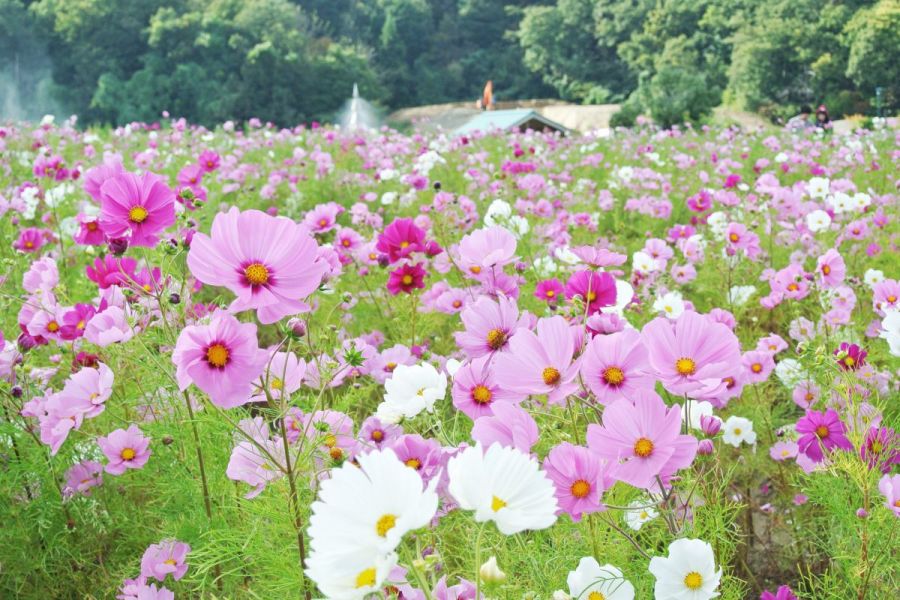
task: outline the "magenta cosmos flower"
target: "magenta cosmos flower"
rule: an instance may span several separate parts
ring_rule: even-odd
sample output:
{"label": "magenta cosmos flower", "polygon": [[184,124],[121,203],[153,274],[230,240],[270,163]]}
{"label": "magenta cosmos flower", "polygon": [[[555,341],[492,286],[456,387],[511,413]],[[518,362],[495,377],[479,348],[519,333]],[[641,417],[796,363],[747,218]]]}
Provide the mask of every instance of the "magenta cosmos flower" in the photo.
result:
{"label": "magenta cosmos flower", "polygon": [[128,173],[121,173],[106,180],[100,187],[101,209],[99,221],[101,229],[109,238],[128,238],[130,246],[156,246],[161,231],[175,223],[175,195],[160,176],[150,173],[139,175]]}
{"label": "magenta cosmos flower", "polygon": [[157,544],[151,544],[144,553],[141,562],[141,576],[146,577],[152,577],[160,581],[164,581],[168,574],[172,574],[174,580],[179,580],[187,573],[188,566],[185,562],[186,556],[191,549],[188,544],[174,540],[165,540]]}
{"label": "magenta cosmos flower", "polygon": [[262,375],[268,362],[268,353],[257,346],[256,325],[241,322],[226,312],[219,310],[214,313],[208,325],[196,325],[185,327],[180,334],[173,352],[172,359],[177,368],[176,377],[181,391],[185,390],[192,382],[209,396],[213,403],[222,408],[231,408],[248,402],[254,390],[254,382]]}
{"label": "magenta cosmos flower", "polygon": [[602,511],[606,509],[601,500],[603,492],[614,484],[614,479],[608,474],[609,466],[607,462],[601,459],[587,448],[565,442],[551,449],[543,463],[543,468],[556,487],[556,495],[561,511],[570,515],[575,522],[579,521],[582,515]]}
{"label": "magenta cosmos flower", "polygon": [[667,407],[659,396],[651,391],[639,391],[635,403],[619,401],[605,408],[602,417],[602,425],[589,424],[587,435],[588,446],[593,452],[609,461],[613,466],[611,475],[619,480],[639,488],[651,488],[657,476],[664,481],[680,469],[688,467],[692,462],[697,452],[698,442],[693,436],[681,435],[681,410],[679,406]]}
{"label": "magenta cosmos flower", "polygon": [[390,262],[393,263],[409,256],[414,252],[425,252],[425,232],[414,224],[413,220],[408,218],[395,219],[378,237],[376,249],[382,253],[387,255]]}
{"label": "magenta cosmos flower", "polygon": [[286,316],[311,310],[304,299],[317,289],[328,267],[324,261],[317,260],[318,246],[302,226],[289,219],[270,216],[258,210],[239,211],[235,206],[227,213],[216,215],[211,228],[211,237],[198,232],[193,237],[187,263],[194,276],[205,284],[226,287],[237,295],[230,307],[231,312],[256,308],[259,320],[265,324],[273,323]]}
{"label": "magenta cosmos flower", "polygon": [[620,399],[631,399],[634,390],[641,389],[652,390],[656,381],[649,373],[648,352],[639,333],[632,329],[611,334],[596,336],[587,344],[581,366],[581,375],[584,382],[602,405],[608,405]]}
{"label": "magenta cosmos flower", "polygon": [[727,385],[723,380],[741,360],[739,343],[735,335],[728,327],[694,311],[685,311],[676,321],[665,318],[656,318],[645,326],[642,332],[645,344],[649,352],[649,361],[666,390],[674,394],[686,394],[691,397],[713,397],[724,391]]}
{"label": "magenta cosmos flower", "polygon": [[425,287],[424,280],[427,274],[424,268],[419,264],[412,265],[404,264],[390,273],[386,286],[388,290],[393,296],[403,292],[410,294],[416,289],[420,289]]}
{"label": "magenta cosmos flower", "polygon": [[534,296],[540,300],[550,303],[556,303],[560,297],[564,294],[564,289],[561,283],[555,279],[547,279],[538,283],[535,289]]}
{"label": "magenta cosmos flower", "polygon": [[604,307],[615,305],[617,296],[615,280],[609,273],[586,270],[581,270],[572,274],[566,284],[566,297],[570,299],[580,297],[586,304],[588,314],[592,314]]}
{"label": "magenta cosmos flower", "polygon": [[856,370],[865,365],[865,361],[868,353],[858,345],[845,342],[841,342],[840,347],[833,352],[837,359],[838,365],[844,370]]}
{"label": "magenta cosmos flower", "polygon": [[515,300],[501,295],[496,302],[490,298],[482,296],[473,304],[466,307],[460,314],[461,319],[465,327],[464,331],[455,333],[455,339],[460,348],[471,358],[488,355],[507,348],[510,340],[518,330],[519,311]]}
{"label": "magenta cosmos flower", "polygon": [[536,334],[527,329],[520,329],[510,341],[510,352],[499,354],[495,359],[494,373],[500,386],[523,395],[546,394],[550,403],[563,404],[567,396],[578,389],[578,385],[575,381],[581,361],[573,361],[575,340],[572,329],[562,316],[539,319]]}
{"label": "magenta cosmos flower", "polygon": [[144,436],[136,425],[132,425],[127,429],[117,429],[105,437],[98,437],[97,443],[109,461],[105,467],[105,471],[113,475],[120,475],[128,469],[139,469],[145,465],[151,453],[149,447],[150,439]]}
{"label": "magenta cosmos flower", "polygon": [[824,457],[824,451],[830,451],[834,449],[852,450],[852,444],[846,436],[846,427],[835,410],[830,408],[823,412],[811,410],[807,410],[806,415],[797,422],[796,430],[800,435],[798,442],[800,451],[816,463],[821,462]]}
{"label": "magenta cosmos flower", "polygon": [[524,399],[523,395],[512,391],[503,386],[499,385],[490,364],[491,356],[482,356],[462,365],[453,376],[452,400],[455,407],[474,420],[484,416],[493,415],[492,405],[497,402],[508,402],[517,403]]}

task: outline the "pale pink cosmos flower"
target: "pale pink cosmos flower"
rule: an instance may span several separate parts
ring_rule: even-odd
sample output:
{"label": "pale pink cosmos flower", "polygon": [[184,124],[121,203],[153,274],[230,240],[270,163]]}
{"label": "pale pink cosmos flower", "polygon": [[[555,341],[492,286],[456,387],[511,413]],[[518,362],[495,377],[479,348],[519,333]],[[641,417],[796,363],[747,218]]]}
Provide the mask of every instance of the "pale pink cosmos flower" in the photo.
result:
{"label": "pale pink cosmos flower", "polygon": [[149,438],[145,437],[136,425],[132,425],[127,429],[117,429],[108,435],[97,439],[97,443],[108,460],[104,471],[113,475],[121,475],[128,469],[140,469],[145,465],[151,454]]}
{"label": "pale pink cosmos flower", "polygon": [[610,464],[585,447],[577,446],[564,442],[551,449],[543,463],[543,469],[554,484],[556,491],[556,497],[560,508],[559,513],[568,513],[576,523],[580,520],[582,515],[607,510],[602,501],[603,492],[614,484],[615,479],[610,476]]}
{"label": "pale pink cosmos flower", "polygon": [[828,251],[817,259],[817,273],[821,286],[826,289],[835,287],[843,283],[846,273],[846,267],[843,259],[839,252],[832,247]]}
{"label": "pale pink cosmos flower", "polygon": [[539,431],[536,422],[527,411],[513,403],[503,402],[495,405],[492,409],[494,414],[490,416],[485,416],[477,419],[472,427],[471,438],[486,447],[498,443],[504,446],[517,448],[525,453],[529,453],[533,445],[538,441]]}
{"label": "pale pink cosmos flower", "polygon": [[306,370],[306,364],[304,360],[299,358],[292,352],[272,352],[267,367],[259,380],[254,382],[254,395],[250,398],[250,402],[265,402],[269,399],[278,400],[284,397],[289,397],[301,387]]}
{"label": "pale pink cosmos flower", "polygon": [[130,246],[140,246],[153,247],[158,242],[160,233],[175,222],[175,194],[160,176],[148,172],[141,175],[123,173],[110,177],[100,186],[101,204],[99,223],[104,233],[111,238],[128,238]]}
{"label": "pale pink cosmos flower", "polygon": [[515,335],[519,325],[519,311],[515,300],[504,296],[499,296],[496,301],[486,297],[479,297],[475,303],[467,307],[459,314],[466,330],[455,333],[455,339],[460,348],[471,358],[475,358],[491,354],[508,348],[509,341]]}
{"label": "pale pink cosmos flower", "polygon": [[665,389],[671,393],[696,398],[710,397],[719,394],[725,387],[723,379],[741,359],[739,343],[733,332],[727,327],[693,311],[685,311],[678,319],[656,318],[645,326],[642,332],[645,344],[649,352],[649,362]]}
{"label": "pale pink cosmos flower", "polygon": [[174,540],[164,540],[159,543],[150,545],[145,551],[141,560],[141,576],[146,577],[152,577],[162,582],[170,573],[175,581],[179,580],[187,573],[188,566],[185,562],[186,556],[191,549],[188,544]]}
{"label": "pale pink cosmos flower", "polygon": [[128,321],[125,311],[117,306],[110,306],[103,311],[95,315],[87,324],[84,336],[88,341],[101,347],[106,347],[112,344],[126,342],[134,336],[135,330]]}
{"label": "pale pink cosmos flower", "polygon": [[515,236],[506,228],[499,226],[494,226],[483,229],[476,230],[462,238],[459,243],[460,266],[466,275],[473,277],[477,279],[483,271],[506,265],[514,260],[517,242]]}
{"label": "pale pink cosmos flower", "polygon": [[453,384],[451,393],[454,406],[474,420],[484,416],[493,415],[493,407],[496,402],[508,402],[519,403],[524,399],[524,395],[510,390],[505,386],[499,385],[491,364],[491,356],[483,356],[461,365],[453,377]]}
{"label": "pale pink cosmos flower", "polygon": [[213,315],[208,325],[194,325],[185,327],[181,332],[172,355],[172,360],[176,367],[176,378],[182,392],[192,383],[208,394],[213,403],[222,408],[232,408],[248,402],[253,392],[253,382],[262,375],[268,360],[268,353],[257,346],[256,325],[249,323],[242,323],[224,311],[218,310]]}
{"label": "pale pink cosmos flower", "polygon": [[645,389],[652,390],[656,380],[651,376],[647,350],[643,343],[641,335],[636,330],[627,329],[617,333],[596,336],[586,345],[581,366],[581,378],[602,405],[608,405],[620,399],[629,399],[635,389]]}
{"label": "pale pink cosmos flower", "polygon": [[657,478],[664,482],[677,472],[691,464],[697,452],[698,442],[693,436],[681,435],[681,406],[667,408],[661,398],[652,391],[640,391],[635,403],[619,401],[605,408],[602,417],[602,425],[592,424],[588,426],[587,439],[589,448],[601,457],[607,459],[613,466],[611,475],[619,480],[639,488],[650,488],[654,486]]}
{"label": "pale pink cosmos flower", "polygon": [[102,475],[103,467],[99,462],[88,460],[84,460],[72,466],[66,473],[67,484],[63,489],[63,496],[68,498],[78,494],[85,496],[90,496],[92,488],[102,484]]}
{"label": "pale pink cosmos flower", "polygon": [[525,395],[546,394],[550,403],[563,404],[567,396],[578,389],[578,385],[575,381],[580,365],[580,360],[573,360],[575,341],[572,329],[563,317],[557,316],[538,320],[536,334],[527,329],[520,329],[510,341],[510,351],[496,356],[494,371],[498,384],[506,389]]}
{"label": "pale pink cosmos flower", "polygon": [[226,287],[237,295],[229,309],[234,312],[256,308],[259,320],[265,324],[273,323],[286,316],[309,311],[311,307],[303,300],[317,289],[329,268],[325,261],[317,260],[318,247],[304,227],[287,218],[273,217],[257,210],[240,211],[233,206],[228,212],[216,215],[211,230],[211,237],[201,233],[194,234],[187,262],[192,274],[204,284]]}

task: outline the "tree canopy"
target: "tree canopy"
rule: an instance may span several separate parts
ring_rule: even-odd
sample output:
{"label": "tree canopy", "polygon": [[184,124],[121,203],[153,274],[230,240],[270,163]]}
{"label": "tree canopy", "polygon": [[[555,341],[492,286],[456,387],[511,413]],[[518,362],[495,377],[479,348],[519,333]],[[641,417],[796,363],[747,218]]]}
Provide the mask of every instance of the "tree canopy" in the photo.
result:
{"label": "tree canopy", "polygon": [[386,108],[475,99],[486,80],[493,79],[498,99],[553,97],[584,103],[623,102],[629,114],[647,113],[663,124],[702,120],[722,102],[777,118],[794,113],[803,104],[826,103],[833,114],[873,112],[878,88],[883,106],[897,108],[900,87],[900,0],[58,0],[0,0],[0,91],[25,104],[52,88],[56,99],[85,122],[117,123],[156,119],[164,110],[200,123],[255,117],[283,124],[333,118],[356,81],[365,97]]}

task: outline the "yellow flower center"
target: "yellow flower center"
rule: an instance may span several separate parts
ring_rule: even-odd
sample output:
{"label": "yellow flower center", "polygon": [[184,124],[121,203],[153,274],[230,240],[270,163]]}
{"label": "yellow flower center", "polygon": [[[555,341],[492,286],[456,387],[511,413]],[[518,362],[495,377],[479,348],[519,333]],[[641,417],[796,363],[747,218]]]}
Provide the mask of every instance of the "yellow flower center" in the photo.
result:
{"label": "yellow flower center", "polygon": [[59,324],[55,321],[50,321],[47,325],[47,330],[52,333],[53,333],[57,332],[60,328]]}
{"label": "yellow flower center", "polygon": [[879,454],[883,451],[883,446],[881,442],[876,440],[871,445],[871,452],[875,454]]}
{"label": "yellow flower center", "polygon": [[493,496],[491,506],[493,512],[497,512],[508,505],[506,502],[496,496]]}
{"label": "yellow flower center", "polygon": [[603,594],[599,592],[593,591],[587,596],[587,600],[606,600],[606,598]]}
{"label": "yellow flower center", "polygon": [[410,246],[410,243],[407,241],[402,241],[400,244],[400,248],[406,248]]}
{"label": "yellow flower center", "polygon": [[608,385],[615,386],[621,385],[625,379],[625,375],[621,368],[615,367],[607,367],[602,374],[602,378]]}
{"label": "yellow flower center", "polygon": [[542,376],[543,380],[546,385],[555,385],[559,381],[561,377],[560,372],[556,368],[552,367],[546,367],[542,372]]}
{"label": "yellow flower center", "polygon": [[555,297],[556,293],[555,291],[551,289],[546,291],[546,295],[548,298],[552,298]]}
{"label": "yellow flower center", "polygon": [[228,349],[224,345],[217,343],[212,345],[207,349],[206,358],[210,365],[217,368],[223,368],[228,363],[230,356]]}
{"label": "yellow flower center", "polygon": [[654,443],[649,439],[644,437],[640,437],[635,443],[634,448],[634,452],[637,457],[645,458],[651,455],[654,449]]}
{"label": "yellow flower center", "polygon": [[844,360],[845,366],[846,364],[849,368],[850,367],[854,366],[856,363],[855,359],[849,356],[847,356]]}
{"label": "yellow flower center", "polygon": [[344,455],[343,450],[339,447],[332,447],[329,451],[329,455],[332,459],[336,461],[341,459]]}
{"label": "yellow flower center", "polygon": [[173,566],[177,564],[175,560],[171,558],[164,561],[164,564],[171,565]]}
{"label": "yellow flower center", "polygon": [[144,222],[147,218],[149,214],[147,210],[143,206],[135,205],[129,211],[129,220],[134,223],[140,223]]}
{"label": "yellow flower center", "polygon": [[736,435],[741,435],[742,431],[743,430],[739,427],[735,427],[732,432]]}
{"label": "yellow flower center", "polygon": [[815,433],[818,438],[823,439],[829,436],[830,432],[828,428],[824,425],[820,425],[815,429]]}
{"label": "yellow flower center", "polygon": [[387,362],[385,366],[384,370],[388,372],[393,372],[396,367],[397,367],[397,363],[395,362]]}
{"label": "yellow flower center", "polygon": [[321,227],[325,227],[328,223],[327,219],[323,218],[319,220],[318,225]]}
{"label": "yellow flower center", "polygon": [[897,297],[893,295],[891,295],[887,297],[887,301],[890,303],[893,303],[897,301]]}
{"label": "yellow flower center", "polygon": [[577,480],[572,484],[571,488],[571,492],[573,496],[580,499],[585,497],[589,494],[591,490],[591,486],[587,481],[583,480]]}
{"label": "yellow flower center", "polygon": [[381,430],[376,429],[372,431],[370,436],[373,441],[377,442],[381,442],[384,438],[384,432]]}
{"label": "yellow flower center", "polygon": [[825,275],[829,275],[831,271],[831,269],[829,265],[823,265],[822,268],[822,273]]}
{"label": "yellow flower center", "polygon": [[126,448],[121,451],[120,457],[124,460],[129,461],[134,459],[136,455],[136,451],[131,448]]}
{"label": "yellow flower center", "polygon": [[265,285],[269,279],[269,271],[262,263],[252,263],[244,269],[245,278],[249,284],[258,286],[261,285]]}
{"label": "yellow flower center", "polygon": [[694,360],[690,358],[686,357],[682,357],[677,360],[675,364],[676,371],[682,376],[686,376],[693,375],[696,371],[696,364]]}
{"label": "yellow flower center", "polygon": [[360,572],[356,577],[355,586],[357,589],[374,586],[376,582],[377,573],[375,568],[369,568]]}
{"label": "yellow flower center", "polygon": [[489,331],[487,335],[487,342],[489,347],[493,350],[498,350],[506,343],[507,337],[506,333],[500,329],[496,328]]}
{"label": "yellow flower center", "polygon": [[337,439],[335,435],[328,433],[325,437],[322,444],[329,448],[333,448],[337,443]]}
{"label": "yellow flower center", "polygon": [[397,518],[394,514],[386,514],[381,516],[376,523],[376,532],[381,537],[385,537],[389,531],[395,527]]}
{"label": "yellow flower center", "polygon": [[684,580],[684,584],[688,589],[693,590],[697,590],[702,586],[703,580],[702,576],[699,573],[692,571],[685,576]]}
{"label": "yellow flower center", "polygon": [[480,274],[480,273],[482,269],[481,267],[477,265],[473,265],[469,269],[471,273],[476,274]]}
{"label": "yellow flower center", "polygon": [[730,241],[734,243],[738,242],[740,238],[739,238],[738,234],[734,233],[733,233],[729,235],[729,237]]}
{"label": "yellow flower center", "polygon": [[413,277],[410,275],[404,275],[401,280],[404,286],[405,285],[409,285],[413,283]]}
{"label": "yellow flower center", "polygon": [[492,398],[492,392],[486,386],[482,385],[478,385],[473,389],[471,394],[472,398],[476,403],[481,404],[486,404],[491,402]]}
{"label": "yellow flower center", "polygon": [[597,294],[593,291],[588,291],[586,295],[586,299],[589,303],[595,301],[597,297]]}
{"label": "yellow flower center", "polygon": [[799,290],[799,286],[795,283],[790,283],[787,287],[787,289],[791,291],[795,291]]}
{"label": "yellow flower center", "polygon": [[762,365],[759,363],[756,363],[752,364],[751,369],[754,373],[760,373],[763,369]]}
{"label": "yellow flower center", "polygon": [[284,386],[284,384],[282,380],[278,378],[274,378],[271,382],[270,384],[272,389],[277,390],[282,390]]}
{"label": "yellow flower center", "polygon": [[417,470],[421,468],[421,463],[418,459],[414,458],[409,459],[405,461],[406,466]]}

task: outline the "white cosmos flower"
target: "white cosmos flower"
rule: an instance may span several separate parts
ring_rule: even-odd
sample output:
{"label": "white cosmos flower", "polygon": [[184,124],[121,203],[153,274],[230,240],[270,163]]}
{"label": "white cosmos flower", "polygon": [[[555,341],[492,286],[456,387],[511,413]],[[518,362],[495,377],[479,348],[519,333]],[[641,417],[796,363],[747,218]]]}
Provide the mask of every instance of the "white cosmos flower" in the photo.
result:
{"label": "white cosmos flower", "polygon": [[707,223],[714,239],[718,241],[723,241],[728,223],[729,219],[725,213],[720,211],[710,214],[707,220]]}
{"label": "white cosmos flower", "polygon": [[391,376],[385,383],[385,390],[384,401],[379,405],[376,414],[379,418],[391,422],[397,422],[398,417],[413,418],[424,410],[431,412],[437,400],[444,398],[447,385],[447,375],[440,372],[428,362],[415,365],[400,365],[395,368]]}
{"label": "white cosmos flower", "polygon": [[656,300],[653,305],[653,310],[662,314],[668,318],[672,319],[676,319],[684,312],[685,308],[682,294],[676,291],[672,291],[665,294]]}
{"label": "white cosmos flower", "polygon": [[717,588],[720,582],[722,570],[716,571],[715,559],[712,547],[705,541],[694,539],[678,539],[669,545],[668,557],[655,557],[650,560],[649,569],[656,579],[654,590],[654,600],[707,600],[718,596]]}
{"label": "white cosmos flower", "polygon": [[730,288],[728,296],[729,301],[736,306],[741,306],[745,304],[756,291],[756,287],[751,285],[745,286],[734,286]]}
{"label": "white cosmos flower", "polygon": [[752,445],[756,443],[756,434],[753,429],[753,422],[746,418],[732,415],[724,423],[722,437],[724,442],[735,447],[740,447],[742,443]]}
{"label": "white cosmos flower", "polygon": [[388,181],[397,178],[399,174],[396,170],[392,169],[384,169],[379,172],[379,179],[382,181]]}
{"label": "white cosmos flower", "polygon": [[788,388],[792,388],[804,381],[810,379],[807,373],[802,367],[798,360],[787,358],[777,362],[775,369],[775,373],[779,380]]}
{"label": "white cosmos flower", "polygon": [[558,506],[553,483],[540,468],[535,459],[515,448],[505,447],[495,443],[485,452],[479,443],[456,455],[448,462],[449,492],[463,510],[475,510],[476,522],[494,521],[502,534],[511,535],[528,529],[533,530],[545,529],[555,523]]}
{"label": "white cosmos flower", "polygon": [[489,226],[497,225],[499,220],[507,220],[512,214],[512,206],[506,201],[499,199],[495,199],[489,206],[484,217],[484,222]]}
{"label": "white cosmos flower", "polygon": [[810,196],[814,198],[823,198],[827,196],[830,188],[830,182],[827,178],[817,177],[812,177],[807,184],[807,191]]}
{"label": "white cosmos flower", "polygon": [[397,192],[390,191],[392,192],[387,192],[382,195],[379,202],[383,205],[389,205],[393,204],[396,200],[398,196]]}
{"label": "white cosmos flower", "polygon": [[830,216],[826,211],[818,209],[811,212],[806,216],[806,223],[809,230],[815,233],[825,230],[831,225],[832,220]]}
{"label": "white cosmos flower", "polygon": [[697,430],[702,429],[701,422],[701,417],[704,416],[718,418],[713,415],[713,407],[711,403],[707,401],[688,400],[686,410],[682,412],[682,420],[684,422],[690,419],[690,428]]}
{"label": "white cosmos flower", "polygon": [[779,152],[774,158],[775,162],[778,163],[782,163],[786,162],[789,158],[787,154],[783,152]]}
{"label": "white cosmos flower", "polygon": [[609,564],[601,565],[592,557],[583,557],[575,570],[569,572],[567,579],[570,597],[579,600],[594,600],[599,597],[605,600],[634,600],[635,592],[633,585],[625,579],[622,572],[617,568]]}
{"label": "white cosmos flower", "polygon": [[341,467],[332,470],[329,478],[322,482],[318,500],[313,503],[308,531],[311,549],[331,554],[338,551],[340,546],[371,548],[375,553],[386,554],[396,549],[406,532],[425,526],[437,511],[438,499],[435,489],[439,478],[434,478],[426,489],[419,474],[399,460],[393,450],[384,448],[357,457],[358,467],[348,462]]}
{"label": "white cosmos flower", "polygon": [[342,553],[330,554],[313,552],[307,559],[306,573],[328,600],[361,600],[371,594],[381,590],[391,571],[397,565],[397,557],[394,552],[385,555],[373,554],[369,549],[361,548]]}
{"label": "white cosmos flower", "polygon": [[889,346],[890,353],[895,356],[900,356],[900,311],[893,310],[887,313],[881,324],[881,330],[878,337],[886,340]]}
{"label": "white cosmos flower", "polygon": [[572,252],[569,246],[564,246],[555,249],[553,254],[558,261],[571,265],[577,264],[582,260],[577,255]]}
{"label": "white cosmos flower", "polygon": [[650,273],[659,270],[659,263],[647,253],[639,250],[632,255],[632,266],[634,271],[638,271],[644,273]]}
{"label": "white cosmos flower", "polygon": [[627,526],[633,530],[638,531],[644,524],[658,517],[658,513],[653,505],[653,501],[648,497],[642,497],[632,501],[629,505],[630,510],[624,511],[624,519]]}
{"label": "white cosmos flower", "polygon": [[452,378],[463,364],[459,360],[452,358],[448,358],[445,364],[445,370],[447,374]]}
{"label": "white cosmos flower", "polygon": [[831,206],[836,214],[839,214],[852,211],[853,209],[853,200],[849,195],[843,192],[838,192],[826,198],[826,202]]}
{"label": "white cosmos flower", "polygon": [[542,256],[534,259],[533,267],[537,275],[541,277],[548,277],[558,271],[558,266],[551,256]]}
{"label": "white cosmos flower", "polygon": [[480,566],[479,573],[482,581],[489,583],[502,582],[507,578],[506,574],[498,567],[496,556],[491,556],[485,563]]}
{"label": "white cosmos flower", "polygon": [[871,196],[865,193],[855,193],[852,199],[852,203],[854,210],[861,211],[868,207],[871,203]]}
{"label": "white cosmos flower", "polygon": [[885,276],[883,271],[874,269],[868,269],[864,274],[864,282],[871,287],[873,287],[879,283],[883,282],[885,280]]}
{"label": "white cosmos flower", "polygon": [[634,289],[626,280],[615,279],[616,291],[616,302],[614,306],[602,307],[599,311],[609,314],[615,314],[624,318],[624,311],[627,306],[632,300],[634,296]]}

